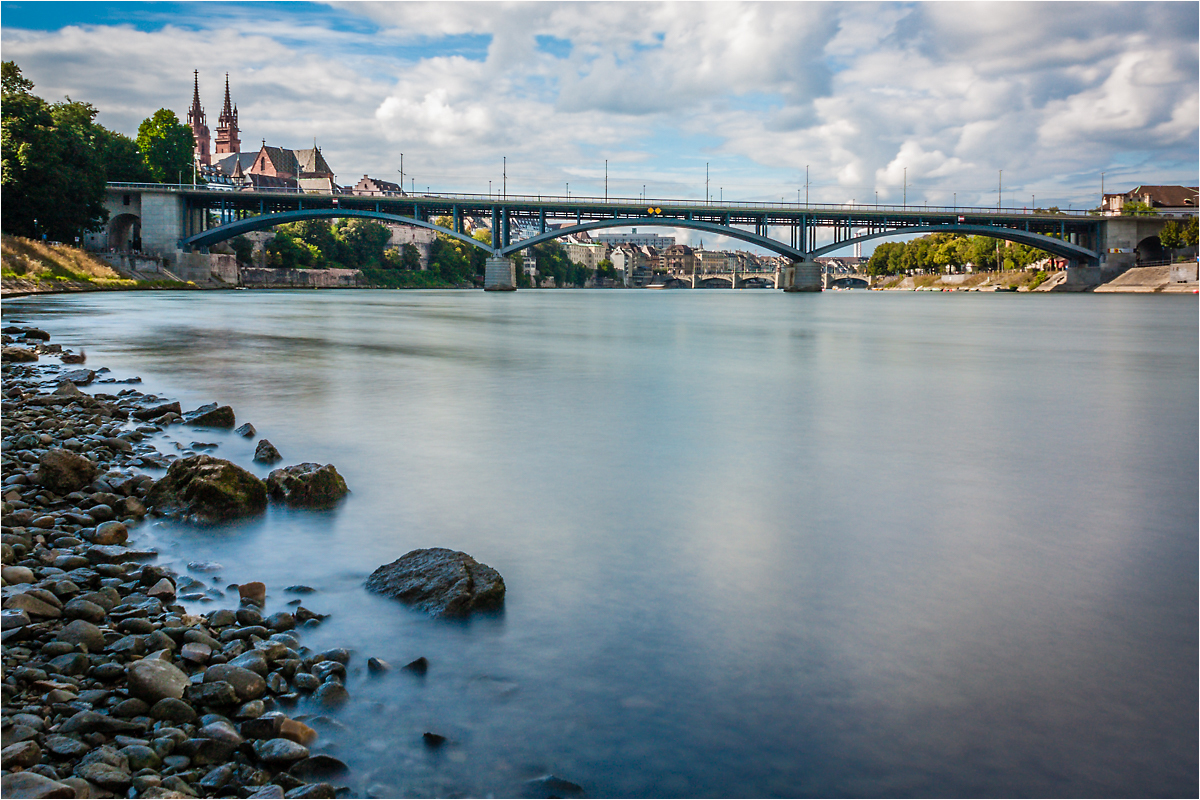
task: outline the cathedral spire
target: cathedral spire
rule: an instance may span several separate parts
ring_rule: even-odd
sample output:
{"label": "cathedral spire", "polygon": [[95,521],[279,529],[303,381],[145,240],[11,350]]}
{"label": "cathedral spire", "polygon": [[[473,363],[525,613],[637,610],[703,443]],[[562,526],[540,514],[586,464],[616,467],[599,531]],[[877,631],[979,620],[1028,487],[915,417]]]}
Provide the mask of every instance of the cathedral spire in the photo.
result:
{"label": "cathedral spire", "polygon": [[240,145],[238,119],[236,107],[231,102],[228,73],[226,73],[225,90],[223,109],[218,121],[216,148],[216,153],[236,153],[240,151]]}
{"label": "cathedral spire", "polygon": [[187,116],[188,123],[192,131],[195,144],[194,156],[201,164],[208,165],[210,161],[209,147],[210,143],[209,130],[206,124],[205,115],[200,102],[198,86],[198,70],[194,70],[194,91],[193,102]]}
{"label": "cathedral spire", "polygon": [[224,102],[222,114],[222,118],[228,117],[232,117],[229,83],[229,75],[227,72],[226,74]]}

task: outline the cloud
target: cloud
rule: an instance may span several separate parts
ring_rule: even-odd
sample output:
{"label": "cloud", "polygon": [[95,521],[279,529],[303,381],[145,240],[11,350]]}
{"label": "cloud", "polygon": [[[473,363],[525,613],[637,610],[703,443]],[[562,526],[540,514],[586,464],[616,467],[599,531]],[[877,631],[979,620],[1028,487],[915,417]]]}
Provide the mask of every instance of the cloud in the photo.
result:
{"label": "cloud", "polygon": [[1197,180],[1197,5],[1188,3],[405,3],[305,5],[196,4],[172,22],[149,25],[65,25],[50,31],[0,30],[6,59],[15,59],[51,100],[67,94],[99,106],[103,123],[129,134],[159,106],[183,115],[190,100],[192,68],[200,68],[202,96],[211,119],[218,113],[224,72],[228,71],[248,147],[262,139],[299,148],[316,138],[344,182],[363,174],[394,175],[403,152],[406,174],[436,190],[483,192],[507,159],[510,191],[525,193],[603,194],[606,158],[610,193],[701,198],[708,163],[711,193],[748,201],[795,197],[808,171],[813,202],[900,201],[906,168],[909,202],[994,203],[997,171],[1007,187],[1063,206],[1094,196],[1094,175],[1106,170],[1113,185]]}

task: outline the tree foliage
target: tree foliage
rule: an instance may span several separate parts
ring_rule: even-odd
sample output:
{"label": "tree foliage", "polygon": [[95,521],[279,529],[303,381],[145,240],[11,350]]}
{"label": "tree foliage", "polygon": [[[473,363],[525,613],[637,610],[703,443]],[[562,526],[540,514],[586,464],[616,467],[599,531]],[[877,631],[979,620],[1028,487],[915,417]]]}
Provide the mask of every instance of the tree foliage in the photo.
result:
{"label": "tree foliage", "polygon": [[959,272],[969,265],[978,270],[1021,269],[1047,257],[1048,253],[1026,245],[980,236],[967,237],[956,233],[936,233],[907,242],[886,242],[878,246],[867,263],[867,272],[873,275],[888,275],[918,272]]}
{"label": "tree foliage", "polygon": [[1123,204],[1121,211],[1121,216],[1157,216],[1158,212],[1149,204],[1139,201],[1131,201]]}
{"label": "tree foliage", "polygon": [[1159,239],[1162,246],[1167,249],[1180,249],[1197,244],[1197,234],[1198,222],[1197,217],[1193,216],[1187,222],[1182,224],[1176,221],[1170,221],[1165,224],[1159,235]]}
{"label": "tree foliage", "polygon": [[15,62],[7,61],[0,70],[3,94],[0,111],[0,226],[6,232],[34,238],[45,237],[68,242],[87,231],[96,229],[108,219],[104,205],[105,173],[97,142],[103,129],[94,122],[97,110],[89,104],[69,100],[51,104],[32,93],[33,83],[24,77]]}
{"label": "tree foliage", "polygon": [[193,162],[195,143],[191,128],[179,122],[173,111],[164,108],[157,111],[139,125],[136,143],[153,181],[161,183],[175,183],[190,179],[193,172]]}

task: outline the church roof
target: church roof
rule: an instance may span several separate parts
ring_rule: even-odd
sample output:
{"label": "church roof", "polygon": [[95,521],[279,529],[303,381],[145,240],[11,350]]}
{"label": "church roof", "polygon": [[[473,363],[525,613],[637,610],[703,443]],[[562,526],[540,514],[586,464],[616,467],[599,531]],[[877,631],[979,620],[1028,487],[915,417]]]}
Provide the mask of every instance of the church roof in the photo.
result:
{"label": "church roof", "polygon": [[257,152],[243,152],[239,153],[219,154],[212,156],[212,164],[224,174],[230,176],[235,175],[236,167],[240,165],[240,171],[244,173],[249,171],[250,167],[254,164],[258,154]]}
{"label": "church roof", "polygon": [[263,145],[261,152],[265,153],[277,172],[290,174],[294,176],[299,174],[297,159],[294,151],[282,148]]}
{"label": "church roof", "polygon": [[333,173],[317,147],[309,149],[292,151],[299,166],[300,173],[305,174],[325,174],[332,175]]}

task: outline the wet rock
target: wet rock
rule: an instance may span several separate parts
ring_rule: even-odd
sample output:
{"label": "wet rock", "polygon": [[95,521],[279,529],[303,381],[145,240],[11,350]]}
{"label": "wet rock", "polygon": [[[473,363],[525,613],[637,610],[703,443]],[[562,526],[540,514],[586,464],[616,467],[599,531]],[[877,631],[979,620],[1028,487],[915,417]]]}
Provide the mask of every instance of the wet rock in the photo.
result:
{"label": "wet rock", "polygon": [[68,785],[31,772],[26,771],[4,775],[0,782],[0,795],[6,798],[71,798],[76,797],[75,789]]}
{"label": "wet rock", "polygon": [[127,772],[115,766],[98,761],[88,764],[81,764],[75,771],[76,776],[109,790],[125,792],[132,780],[132,776]]}
{"label": "wet rock", "polygon": [[367,581],[366,588],[370,591],[398,599],[436,617],[464,616],[472,611],[499,608],[503,603],[505,588],[504,581],[497,571],[464,553],[443,548],[431,548],[411,551],[397,560],[374,571]]}
{"label": "wet rock", "polygon": [[342,684],[332,680],[322,684],[313,695],[313,699],[325,708],[334,709],[338,708],[345,704],[349,699],[349,693]]}
{"label": "wet rock", "polygon": [[114,716],[120,718],[130,718],[147,715],[150,705],[138,698],[130,698],[110,707],[109,712]]}
{"label": "wet rock", "polygon": [[4,600],[3,607],[7,610],[22,610],[31,617],[58,618],[62,615],[61,610],[50,602],[35,595],[31,592],[11,595]]}
{"label": "wet rock", "polygon": [[420,657],[405,665],[404,669],[414,673],[423,675],[428,671],[428,660],[424,657]]}
{"label": "wet rock", "polygon": [[194,722],[197,717],[195,710],[188,704],[182,700],[168,697],[160,700],[151,707],[149,713],[152,719],[181,724]]}
{"label": "wet rock", "polygon": [[45,745],[47,750],[60,758],[77,759],[85,755],[90,749],[86,744],[69,736],[53,735],[46,738]]}
{"label": "wet rock", "polygon": [[204,674],[204,683],[216,683],[223,682],[232,686],[239,700],[244,701],[255,699],[261,696],[266,690],[266,683],[264,677],[248,669],[228,664],[219,664],[207,668]]}
{"label": "wet rock", "polygon": [[308,783],[290,790],[284,794],[284,798],[306,798],[314,800],[318,799],[323,800],[330,800],[337,797],[336,790],[331,784],[325,783]]}
{"label": "wet rock", "polygon": [[[92,534],[86,538],[93,543],[99,545],[120,545],[125,543],[128,538],[127,526],[118,521],[106,521],[97,526]],[[98,519],[102,519],[106,516],[110,517],[114,514],[109,506],[98,506],[92,509],[93,516]],[[95,508],[103,508],[101,516],[95,516]]]}
{"label": "wet rock", "polygon": [[279,737],[289,739],[303,745],[308,746],[315,742],[318,737],[316,730],[297,720],[293,720],[285,717],[280,725],[278,735]]}
{"label": "wet rock", "polygon": [[206,664],[209,660],[212,654],[213,650],[210,645],[200,642],[189,642],[182,646],[180,651],[180,655],[185,661],[189,661],[198,664]]}
{"label": "wet rock", "polygon": [[256,434],[256,430],[252,424],[247,422],[235,429],[235,433],[247,438],[253,438]]}
{"label": "wet rock", "polygon": [[276,784],[269,784],[248,796],[252,800],[282,800],[285,796],[284,790]]}
{"label": "wet rock", "polygon": [[16,768],[26,768],[31,767],[38,763],[41,757],[41,750],[35,741],[23,741],[3,748],[0,752],[0,766],[7,771]]}
{"label": "wet rock", "polygon": [[303,780],[308,781],[337,778],[347,774],[348,768],[345,763],[329,755],[318,754],[297,762],[289,769],[290,773]]}
{"label": "wet rock", "polygon": [[33,350],[14,346],[5,346],[0,349],[0,360],[6,363],[36,362],[39,358],[38,354]]}
{"label": "wet rock", "polygon": [[278,712],[273,712],[254,719],[243,721],[240,725],[240,732],[243,737],[251,739],[271,739],[279,737],[282,725],[286,718]]}
{"label": "wet rock", "polygon": [[524,796],[529,797],[580,797],[585,791],[579,785],[552,775],[547,775],[526,782]]}
{"label": "wet rock", "polygon": [[186,691],[187,699],[193,704],[212,706],[226,706],[238,703],[238,695],[233,686],[223,681],[191,685]]}
{"label": "wet rock", "polygon": [[310,757],[308,748],[287,738],[275,738],[275,739],[255,741],[253,747],[255,754],[259,760],[270,765],[285,765]]}
{"label": "wet rock", "polygon": [[261,582],[256,581],[242,584],[238,586],[239,595],[243,602],[250,602],[260,606],[264,603],[266,592],[265,584]]}
{"label": "wet rock", "polygon": [[36,479],[40,485],[57,494],[64,495],[84,488],[95,479],[99,471],[95,463],[84,457],[63,449],[56,448],[47,451],[39,459],[39,468]]}
{"label": "wet rock", "polygon": [[269,475],[266,482],[267,488],[273,498],[295,507],[324,508],[333,506],[349,492],[344,480],[337,472],[332,464],[322,465],[312,462],[307,462],[274,470]]}
{"label": "wet rock", "polygon": [[262,463],[274,463],[283,459],[278,450],[266,439],[261,439],[257,444],[253,460]]}
{"label": "wet rock", "polygon": [[226,460],[203,454],[180,459],[172,463],[165,476],[154,484],[147,495],[147,502],[162,514],[195,518],[203,522],[225,520],[263,512],[266,505],[266,487],[257,477]]}
{"label": "wet rock", "polygon": [[370,657],[367,662],[368,671],[373,674],[380,674],[388,671],[392,668],[387,662],[375,657]]}
{"label": "wet rock", "polygon": [[219,406],[215,403],[210,403],[183,414],[184,422],[191,425],[198,426],[220,428],[233,428],[235,424],[235,417],[233,409],[229,406]]}
{"label": "wet rock", "polygon": [[169,599],[174,597],[176,593],[175,587],[168,578],[162,578],[147,591],[147,595],[151,597],[165,598]]}
{"label": "wet rock", "polygon": [[165,698],[182,699],[185,690],[190,684],[187,674],[169,662],[157,659],[143,659],[128,666],[126,672],[131,693],[135,696],[149,703],[153,704]]}
{"label": "wet rock", "polygon": [[149,420],[156,419],[167,414],[181,414],[181,405],[176,401],[171,402],[162,403],[137,409],[131,412],[131,416],[140,420]]}
{"label": "wet rock", "polygon": [[435,749],[440,748],[446,741],[446,737],[432,732],[425,732],[423,735],[423,740],[426,746]]}
{"label": "wet rock", "polygon": [[90,369],[83,369],[73,370],[60,374],[59,378],[63,381],[68,381],[77,386],[82,386],[87,385],[94,381],[96,377],[96,372]]}

